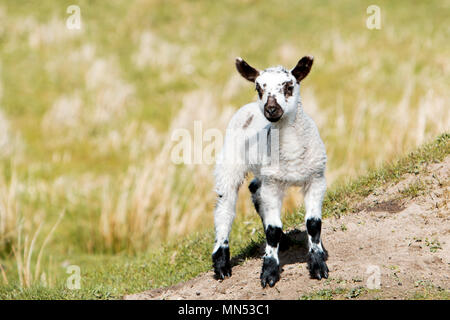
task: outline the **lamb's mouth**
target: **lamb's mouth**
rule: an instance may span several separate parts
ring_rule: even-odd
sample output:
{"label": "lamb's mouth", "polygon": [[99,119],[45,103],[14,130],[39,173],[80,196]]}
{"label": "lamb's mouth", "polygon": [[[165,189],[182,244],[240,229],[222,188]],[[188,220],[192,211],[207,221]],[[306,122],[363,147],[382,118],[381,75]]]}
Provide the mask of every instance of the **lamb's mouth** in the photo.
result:
{"label": "lamb's mouth", "polygon": [[268,121],[272,122],[276,122],[280,120],[283,115],[284,112],[280,109],[279,111],[273,114],[271,114],[267,111],[265,109],[264,114],[264,115]]}

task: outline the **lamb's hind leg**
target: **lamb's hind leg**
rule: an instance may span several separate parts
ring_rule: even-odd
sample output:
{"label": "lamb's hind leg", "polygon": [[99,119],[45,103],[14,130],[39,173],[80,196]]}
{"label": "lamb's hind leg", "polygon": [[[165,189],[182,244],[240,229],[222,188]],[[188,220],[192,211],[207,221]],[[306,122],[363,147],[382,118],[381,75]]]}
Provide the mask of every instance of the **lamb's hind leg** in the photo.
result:
{"label": "lamb's hind leg", "polygon": [[306,213],[306,225],[308,236],[309,251],[308,254],[308,267],[311,277],[317,279],[328,278],[328,268],[326,264],[327,252],[323,247],[321,239],[322,211],[322,205],[323,199],[326,189],[326,180],[322,173],[321,175],[315,177],[308,183],[304,186],[304,194]]}
{"label": "lamb's hind leg", "polygon": [[[255,209],[260,216],[262,220],[263,224],[264,224],[263,218],[260,211],[261,201],[260,189],[261,185],[261,180],[259,177],[255,177],[251,182],[248,187],[250,192],[251,192],[252,201],[254,205]],[[287,250],[290,246],[291,244],[291,239],[283,232],[282,231],[281,239],[279,245],[279,251],[283,251]]]}
{"label": "lamb's hind leg", "polygon": [[260,216],[260,206],[261,205],[260,194],[261,180],[258,178],[254,178],[251,182],[248,187],[251,193],[252,199],[255,209]]}

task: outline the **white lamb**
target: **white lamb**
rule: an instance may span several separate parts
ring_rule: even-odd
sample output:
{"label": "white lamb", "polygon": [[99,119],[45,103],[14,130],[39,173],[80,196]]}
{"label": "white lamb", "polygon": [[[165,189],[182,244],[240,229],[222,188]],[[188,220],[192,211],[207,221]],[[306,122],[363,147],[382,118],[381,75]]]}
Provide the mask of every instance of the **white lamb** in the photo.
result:
{"label": "white lamb", "polygon": [[244,78],[254,83],[258,94],[258,100],[241,107],[232,118],[228,126],[223,148],[218,157],[215,172],[215,186],[218,197],[215,213],[215,227],[216,237],[212,257],[216,279],[223,279],[231,274],[231,269],[229,245],[229,235],[235,215],[235,209],[239,188],[248,172],[252,172],[255,177],[249,186],[255,208],[262,220],[267,241],[260,279],[262,287],[274,286],[280,277],[280,265],[278,257],[279,244],[283,234],[280,216],[284,192],[290,186],[301,186],[303,191],[306,211],[306,224],[309,245],[308,258],[308,266],[311,277],[319,279],[328,277],[328,268],[325,262],[327,254],[321,243],[321,217],[322,203],[326,188],[326,182],[324,174],[327,160],[325,148],[315,123],[303,110],[300,98],[300,81],[307,76],[313,63],[313,58],[305,55],[290,72],[281,66],[273,67],[259,71],[250,66],[241,58],[236,59],[237,70]]}

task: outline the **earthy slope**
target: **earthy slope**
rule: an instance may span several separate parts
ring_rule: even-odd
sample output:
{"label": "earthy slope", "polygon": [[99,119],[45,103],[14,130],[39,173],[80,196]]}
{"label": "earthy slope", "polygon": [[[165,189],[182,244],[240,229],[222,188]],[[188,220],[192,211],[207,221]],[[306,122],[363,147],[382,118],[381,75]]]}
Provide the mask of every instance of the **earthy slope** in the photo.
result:
{"label": "earthy slope", "polygon": [[[168,288],[152,290],[137,294],[125,296],[125,299],[256,299],[361,298],[365,299],[374,298],[402,299],[409,298],[441,298],[448,299],[450,295],[450,217],[448,205],[450,197],[450,155],[441,162],[429,164],[419,175],[410,174],[404,175],[400,181],[375,190],[361,202],[358,212],[324,220],[323,229],[323,241],[329,252],[328,264],[330,271],[330,279],[319,281],[310,279],[306,267],[305,231],[303,226],[300,230],[290,230],[290,237],[296,240],[288,250],[279,255],[283,270],[280,282],[273,288],[262,289],[259,280],[261,259],[249,259],[242,264],[234,266],[232,277],[220,282],[214,280],[212,271],[203,274],[194,279]],[[376,278],[377,268],[380,272],[380,281],[381,285],[379,289],[368,289],[368,281]]]}

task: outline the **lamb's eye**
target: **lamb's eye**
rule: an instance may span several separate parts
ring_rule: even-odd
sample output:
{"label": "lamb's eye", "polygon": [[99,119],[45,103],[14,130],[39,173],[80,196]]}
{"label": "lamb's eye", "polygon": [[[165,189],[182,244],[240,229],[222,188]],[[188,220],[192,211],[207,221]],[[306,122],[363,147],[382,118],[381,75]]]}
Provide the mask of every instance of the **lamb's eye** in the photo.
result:
{"label": "lamb's eye", "polygon": [[256,90],[258,93],[259,98],[261,99],[263,95],[263,91],[259,85],[260,84],[256,84]]}
{"label": "lamb's eye", "polygon": [[293,91],[294,87],[292,85],[288,84],[284,86],[284,92],[285,96],[292,96]]}

